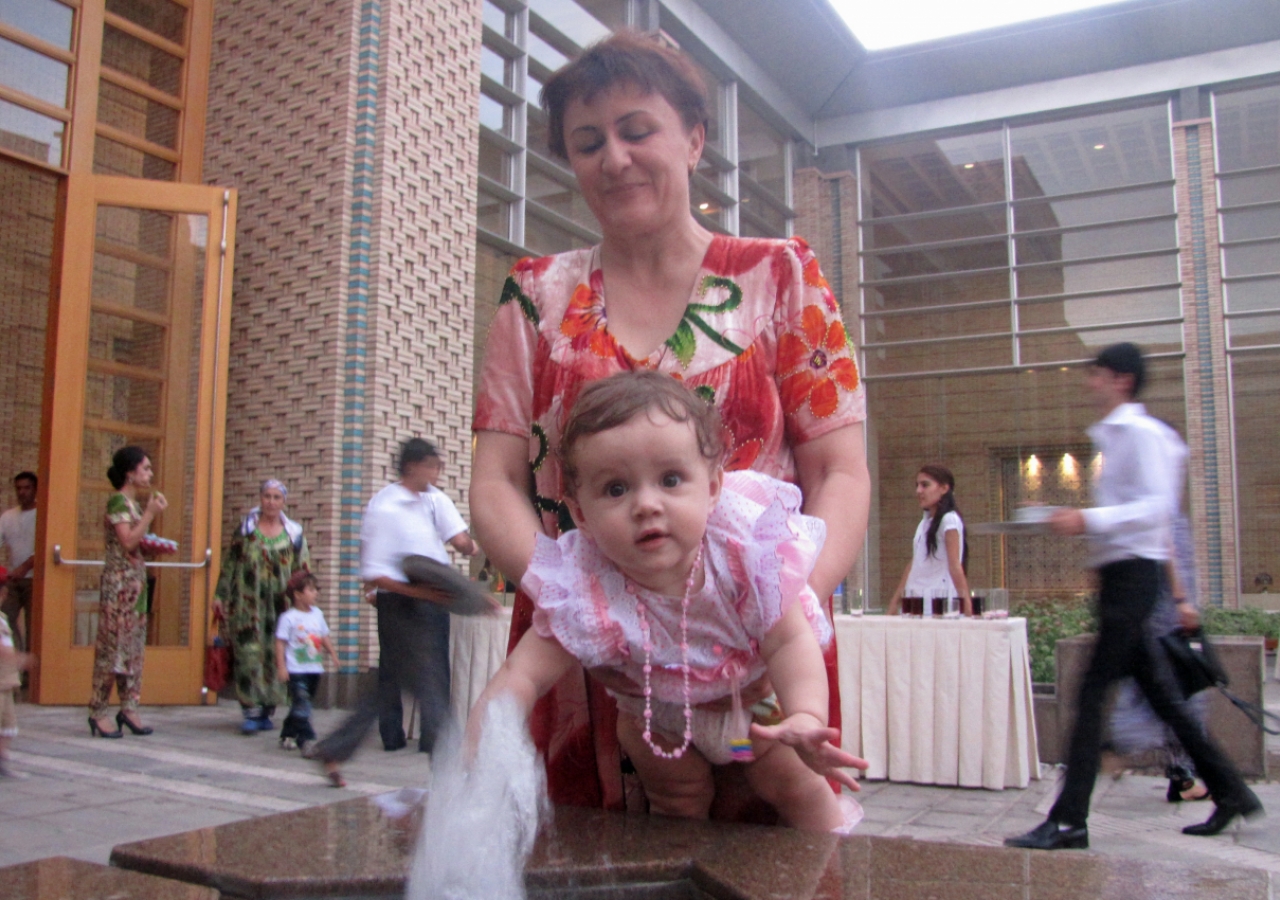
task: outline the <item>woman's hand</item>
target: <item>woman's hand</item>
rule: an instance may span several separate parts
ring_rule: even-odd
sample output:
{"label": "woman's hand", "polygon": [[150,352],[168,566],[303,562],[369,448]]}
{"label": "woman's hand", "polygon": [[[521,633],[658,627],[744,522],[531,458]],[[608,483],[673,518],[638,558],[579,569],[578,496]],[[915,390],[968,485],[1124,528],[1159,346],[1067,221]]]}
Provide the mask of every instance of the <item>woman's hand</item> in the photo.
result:
{"label": "woman's hand", "polygon": [[153,491],[147,504],[146,511],[153,518],[166,509],[168,505],[167,500],[161,492],[157,491]]}
{"label": "woman's hand", "polygon": [[1201,620],[1199,612],[1197,608],[1185,599],[1177,599],[1176,606],[1180,624],[1183,630],[1188,632],[1192,632],[1199,628]]}
{"label": "woman's hand", "polygon": [[830,742],[839,739],[839,730],[823,725],[816,717],[806,713],[798,713],[788,717],[776,726],[751,725],[750,732],[751,739],[776,741],[792,748],[808,767],[825,778],[829,778],[855,791],[861,790],[858,783],[846,769],[851,768],[867,770],[869,763],[842,750]]}

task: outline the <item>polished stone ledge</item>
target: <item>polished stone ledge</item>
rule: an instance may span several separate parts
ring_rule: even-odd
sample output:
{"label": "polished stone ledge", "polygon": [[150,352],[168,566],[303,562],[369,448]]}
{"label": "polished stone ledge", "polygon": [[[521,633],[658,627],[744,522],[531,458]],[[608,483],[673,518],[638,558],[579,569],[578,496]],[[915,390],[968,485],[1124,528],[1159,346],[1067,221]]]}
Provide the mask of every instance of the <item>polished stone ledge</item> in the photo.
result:
{"label": "polished stone ledge", "polygon": [[52,857],[0,869],[0,900],[218,900],[219,894],[217,890],[194,884],[185,884],[144,874],[63,857]]}
{"label": "polished stone ledge", "polygon": [[[684,821],[561,807],[540,837],[527,870],[527,883],[537,898],[677,898],[837,900],[910,900],[938,897],[961,900],[1261,900],[1271,897],[1271,874],[1249,869],[1179,867],[1069,851],[1050,853],[873,837],[838,838],[781,828]],[[406,833],[387,822],[371,799],[359,799],[118,846],[111,856],[115,865],[140,872],[215,887],[229,897],[371,897],[401,894],[410,848]]]}

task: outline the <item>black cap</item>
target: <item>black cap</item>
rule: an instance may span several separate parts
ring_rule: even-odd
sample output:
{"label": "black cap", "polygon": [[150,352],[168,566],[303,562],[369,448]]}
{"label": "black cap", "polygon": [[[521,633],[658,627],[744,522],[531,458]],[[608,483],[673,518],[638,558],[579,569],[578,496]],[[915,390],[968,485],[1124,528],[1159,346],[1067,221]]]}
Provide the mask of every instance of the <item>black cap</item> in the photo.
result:
{"label": "black cap", "polygon": [[1131,397],[1136,398],[1140,393],[1145,381],[1145,365],[1141,349],[1135,344],[1128,341],[1105,347],[1094,360],[1094,365],[1111,371],[1117,374],[1129,374],[1134,376],[1133,386]]}

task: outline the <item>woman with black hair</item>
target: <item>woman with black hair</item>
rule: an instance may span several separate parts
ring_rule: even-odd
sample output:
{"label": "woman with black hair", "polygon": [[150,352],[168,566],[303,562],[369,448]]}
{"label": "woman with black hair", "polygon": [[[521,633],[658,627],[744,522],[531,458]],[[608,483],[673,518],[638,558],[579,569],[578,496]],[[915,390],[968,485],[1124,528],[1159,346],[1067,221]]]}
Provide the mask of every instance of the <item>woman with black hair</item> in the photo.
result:
{"label": "woman with black hair", "polygon": [[963,521],[955,501],[953,475],[946,467],[931,464],[921,467],[916,476],[916,495],[924,514],[916,530],[913,542],[913,555],[889,603],[889,614],[896,613],[904,596],[927,597],[930,591],[946,588],[948,596],[960,598],[964,615],[971,615],[972,608],[970,592],[965,571],[967,553]]}
{"label": "woman with black hair", "polygon": [[[106,738],[121,738],[125,726],[135,735],[150,734],[153,730],[142,725],[138,715],[146,629],[147,583],[145,564],[140,546],[155,517],[168,506],[163,494],[151,489],[152,463],[144,449],[129,445],[115,452],[107,477],[116,492],[109,496],[104,521],[105,549],[93,674],[93,684],[88,723],[93,735]],[[113,684],[117,690],[122,708],[115,718],[115,730],[103,721]],[[145,509],[137,502],[138,493],[151,490]]]}

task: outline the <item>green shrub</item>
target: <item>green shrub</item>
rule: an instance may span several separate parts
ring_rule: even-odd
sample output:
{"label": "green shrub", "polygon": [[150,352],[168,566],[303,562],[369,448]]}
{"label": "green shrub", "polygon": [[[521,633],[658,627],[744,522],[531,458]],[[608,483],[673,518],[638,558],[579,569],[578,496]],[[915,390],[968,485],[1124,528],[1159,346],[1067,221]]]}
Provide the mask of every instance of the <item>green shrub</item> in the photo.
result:
{"label": "green shrub", "polygon": [[1097,631],[1096,615],[1091,601],[1084,597],[1054,598],[1038,597],[1012,600],[1010,606],[1010,616],[1026,617],[1032,679],[1036,682],[1055,682],[1055,648],[1058,640]]}
{"label": "green shrub", "polygon": [[1209,607],[1201,611],[1205,633],[1221,635],[1251,635],[1280,640],[1280,614],[1272,613],[1266,610],[1253,608],[1241,609],[1226,609],[1215,607]]}

